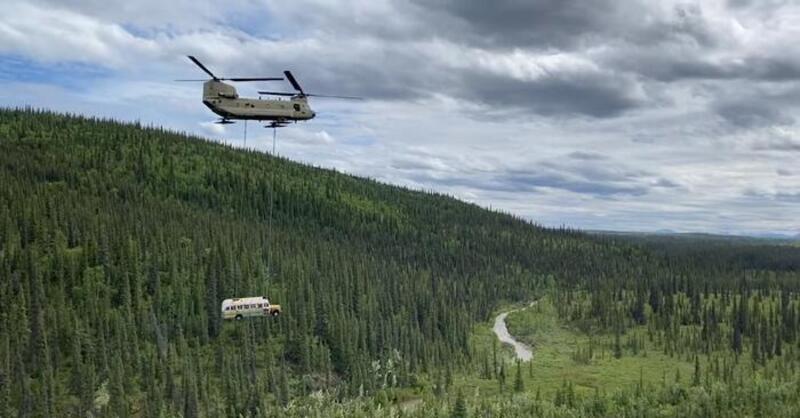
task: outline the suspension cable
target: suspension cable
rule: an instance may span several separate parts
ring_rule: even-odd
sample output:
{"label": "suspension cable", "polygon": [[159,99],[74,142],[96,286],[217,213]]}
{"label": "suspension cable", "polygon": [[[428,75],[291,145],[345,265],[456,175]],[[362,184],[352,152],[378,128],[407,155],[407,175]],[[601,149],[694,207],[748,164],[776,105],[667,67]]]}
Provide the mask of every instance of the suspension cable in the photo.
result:
{"label": "suspension cable", "polygon": [[271,254],[274,241],[273,221],[274,201],[275,201],[274,194],[275,186],[274,188],[275,176],[275,171],[277,170],[276,143],[276,127],[273,127],[272,158],[272,165],[270,185],[270,201],[268,225],[269,232],[267,258],[267,266],[269,274],[272,275],[272,259]]}
{"label": "suspension cable", "polygon": [[243,145],[245,149],[247,145],[247,143],[246,145],[247,137],[247,120],[244,120],[244,141]]}

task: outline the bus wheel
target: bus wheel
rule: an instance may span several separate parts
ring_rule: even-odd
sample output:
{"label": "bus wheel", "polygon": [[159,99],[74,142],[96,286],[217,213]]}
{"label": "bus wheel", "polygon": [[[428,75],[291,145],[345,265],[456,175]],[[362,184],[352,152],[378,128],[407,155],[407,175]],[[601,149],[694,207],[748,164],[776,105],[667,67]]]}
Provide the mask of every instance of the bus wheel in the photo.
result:
{"label": "bus wheel", "polygon": [[278,311],[273,311],[271,315],[274,317],[278,317],[280,314],[280,312]]}
{"label": "bus wheel", "polygon": [[235,320],[237,320],[238,321],[243,319],[243,316],[241,315],[236,315]]}

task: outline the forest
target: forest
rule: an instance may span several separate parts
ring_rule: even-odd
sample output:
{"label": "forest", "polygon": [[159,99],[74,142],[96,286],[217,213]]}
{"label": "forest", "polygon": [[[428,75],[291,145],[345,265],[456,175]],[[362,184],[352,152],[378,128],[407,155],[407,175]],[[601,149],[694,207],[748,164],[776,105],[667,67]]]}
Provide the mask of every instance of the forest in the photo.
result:
{"label": "forest", "polygon": [[[31,109],[0,109],[0,417],[423,416],[788,416],[800,411],[800,246],[747,241],[716,245],[700,240],[639,240],[542,227],[518,217],[465,203],[446,195],[416,191],[301,164],[252,150],[244,150],[166,129]],[[537,385],[536,362],[521,364],[479,332],[499,309],[536,300],[542,303],[509,323],[511,331],[530,335],[537,350],[536,331],[523,329],[548,314],[553,326],[586,338],[585,342],[567,345],[570,367],[658,355],[689,365],[690,375],[646,379],[643,370],[633,371],[635,383],[607,390],[601,385],[579,385],[562,372],[558,381]],[[219,305],[224,298],[265,295],[283,307],[282,317],[222,322]]]}

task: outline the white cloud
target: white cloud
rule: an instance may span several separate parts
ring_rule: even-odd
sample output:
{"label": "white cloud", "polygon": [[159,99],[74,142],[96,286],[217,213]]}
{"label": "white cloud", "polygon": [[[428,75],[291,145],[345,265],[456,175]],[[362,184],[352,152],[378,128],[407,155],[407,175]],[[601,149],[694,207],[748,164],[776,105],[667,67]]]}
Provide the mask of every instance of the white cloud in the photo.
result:
{"label": "white cloud", "polygon": [[28,56],[38,60],[54,62],[65,61],[100,63],[107,66],[120,67],[125,61],[124,56],[140,55],[156,48],[156,43],[133,36],[118,24],[101,22],[94,18],[58,7],[46,8],[27,3],[13,1],[3,6],[4,10],[3,16],[0,20],[0,51]]}
{"label": "white cloud", "polygon": [[205,122],[200,122],[199,125],[208,135],[217,136],[224,136],[227,132],[224,125],[213,122],[207,121]]}

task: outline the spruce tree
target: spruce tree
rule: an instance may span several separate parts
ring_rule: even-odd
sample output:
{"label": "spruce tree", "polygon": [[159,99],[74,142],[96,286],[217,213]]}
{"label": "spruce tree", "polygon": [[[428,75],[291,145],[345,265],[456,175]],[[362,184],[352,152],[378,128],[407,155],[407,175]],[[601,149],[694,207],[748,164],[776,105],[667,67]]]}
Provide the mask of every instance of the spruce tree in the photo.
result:
{"label": "spruce tree", "polygon": [[515,381],[514,387],[514,391],[518,393],[524,391],[524,385],[522,377],[521,367],[521,363],[520,360],[517,360],[516,376]]}
{"label": "spruce tree", "polygon": [[695,355],[694,368],[692,383],[692,386],[699,386],[701,382],[700,380],[701,378],[701,370],[699,360],[699,356]]}
{"label": "spruce tree", "polygon": [[457,395],[456,400],[452,408],[451,418],[468,418],[468,413],[466,403],[462,392],[459,388]]}

